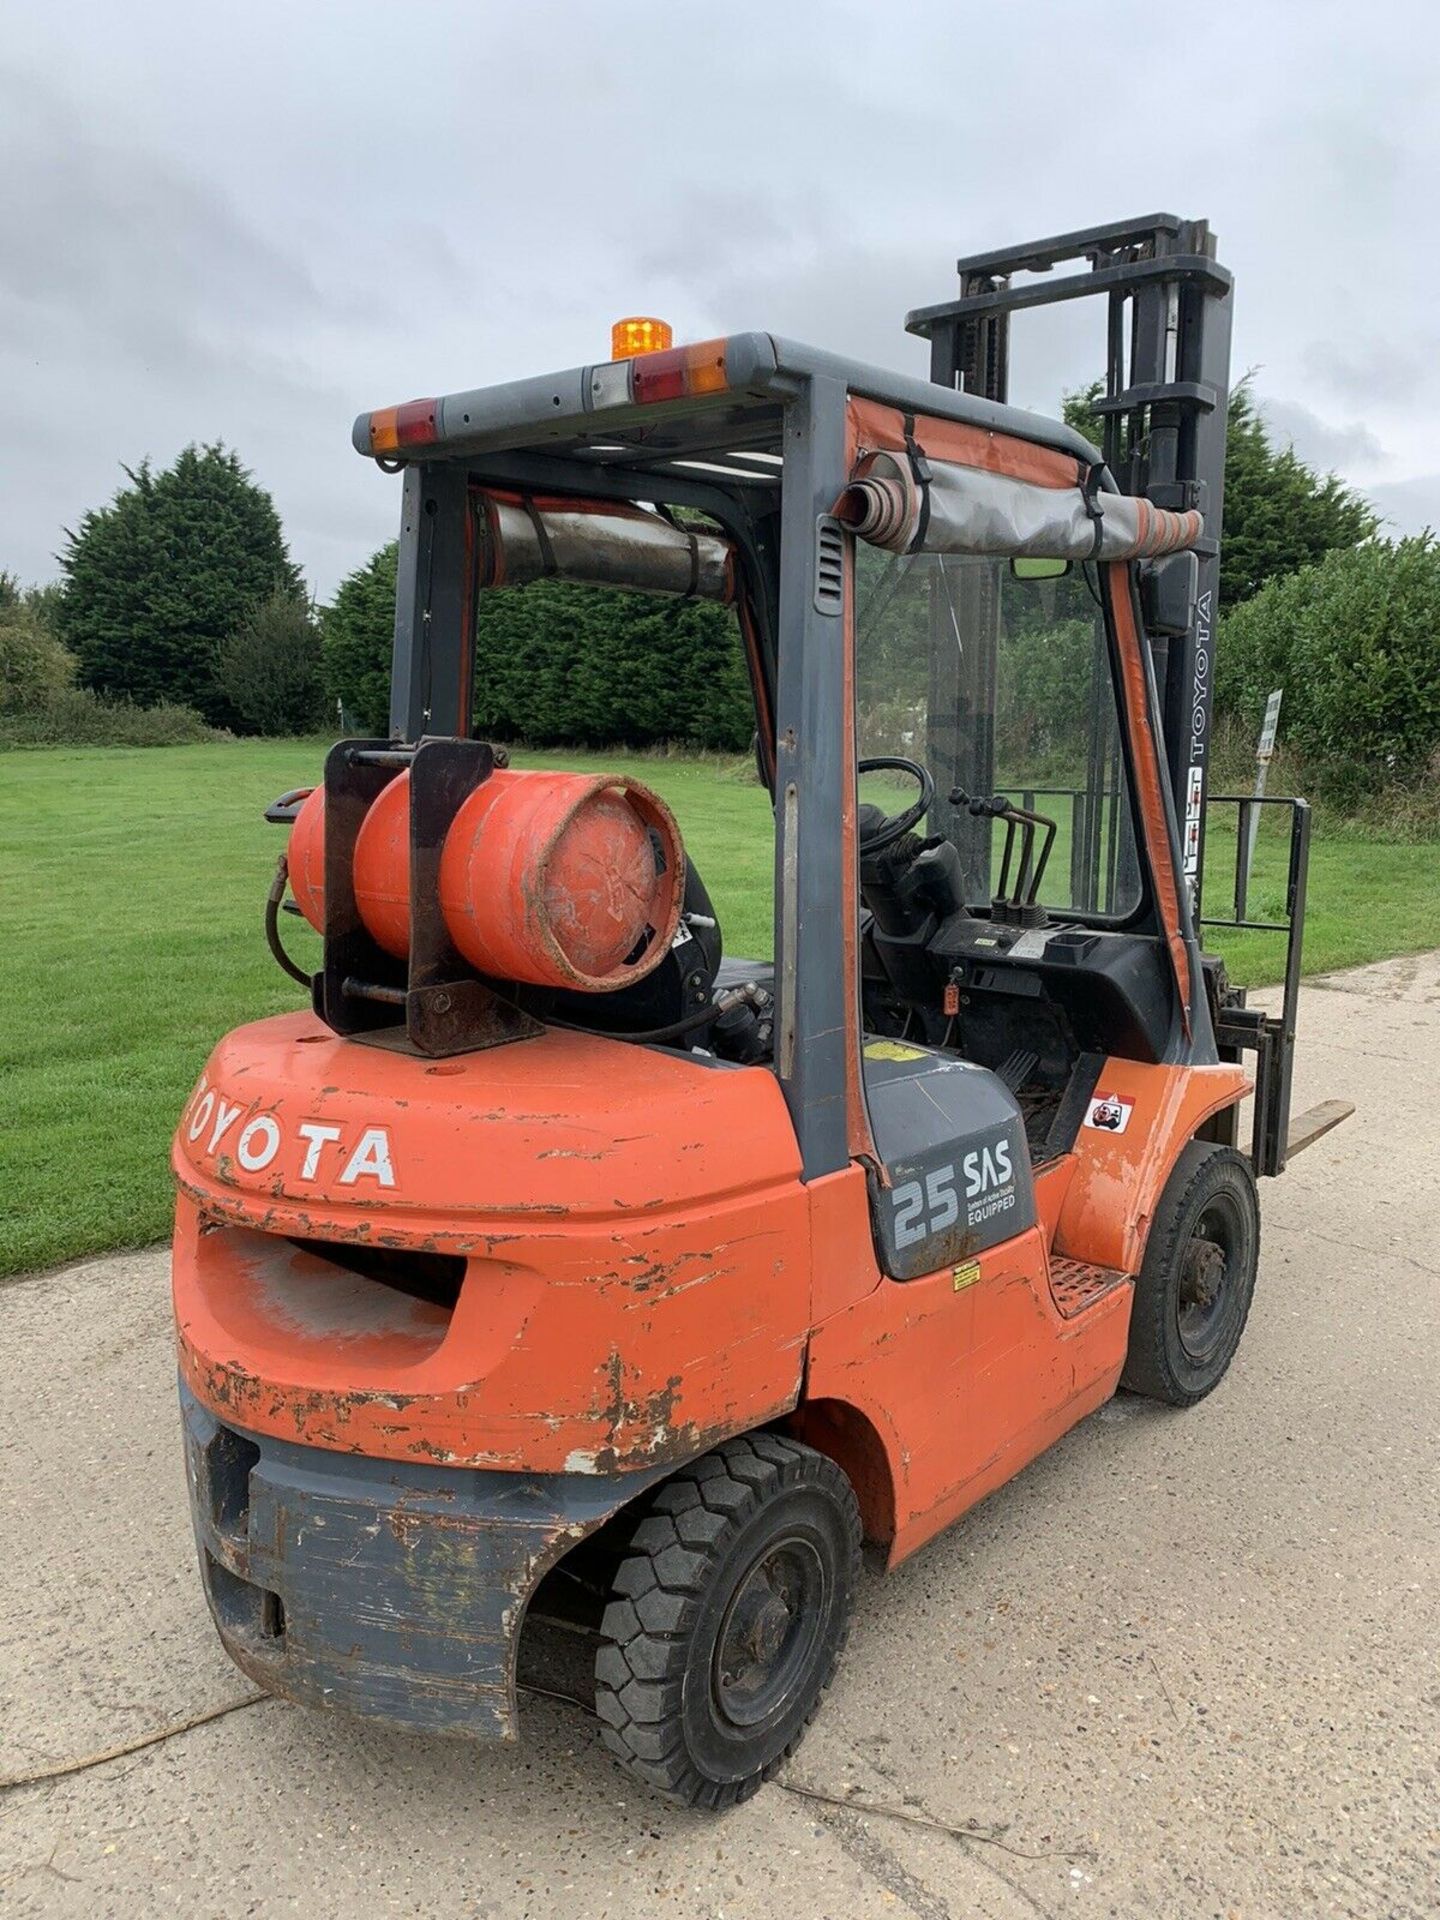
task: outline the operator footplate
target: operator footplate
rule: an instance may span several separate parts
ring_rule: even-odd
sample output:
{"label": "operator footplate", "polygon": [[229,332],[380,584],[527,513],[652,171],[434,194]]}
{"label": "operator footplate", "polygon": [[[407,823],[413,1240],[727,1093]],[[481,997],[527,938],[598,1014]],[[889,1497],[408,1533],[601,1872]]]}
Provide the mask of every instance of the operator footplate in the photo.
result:
{"label": "operator footplate", "polygon": [[1129,1276],[1121,1272],[1073,1259],[1052,1256],[1050,1263],[1050,1284],[1052,1296],[1059,1311],[1067,1319],[1076,1317],[1116,1288],[1129,1283]]}

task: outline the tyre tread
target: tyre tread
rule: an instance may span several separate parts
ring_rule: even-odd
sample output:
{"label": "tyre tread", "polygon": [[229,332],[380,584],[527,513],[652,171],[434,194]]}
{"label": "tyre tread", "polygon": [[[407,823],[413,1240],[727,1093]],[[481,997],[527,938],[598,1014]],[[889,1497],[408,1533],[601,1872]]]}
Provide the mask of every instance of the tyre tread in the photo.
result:
{"label": "tyre tread", "polygon": [[[840,1469],[823,1454],[781,1436],[759,1432],[727,1442],[683,1468],[656,1490],[634,1529],[603,1616],[595,1670],[596,1704],[603,1744],[637,1778],[672,1802],[714,1811],[737,1805],[777,1772],[802,1739],[827,1692],[848,1637],[848,1614],[843,1620],[824,1680],[805,1718],[783,1750],[756,1772],[734,1782],[709,1779],[695,1767],[677,1725],[684,1689],[676,1665],[703,1600],[709,1574],[725,1545],[770,1496],[813,1475],[828,1483],[848,1521],[851,1592],[859,1577],[862,1529],[852,1488]],[[680,1605],[670,1612],[675,1624],[664,1631],[647,1628],[634,1603],[660,1591]],[[725,1524],[703,1530],[714,1537],[688,1541],[671,1516],[699,1507]]]}
{"label": "tyre tread", "polygon": [[[1182,1149],[1163,1191],[1149,1235],[1140,1274],[1136,1280],[1127,1353],[1119,1384],[1124,1390],[1181,1408],[1196,1404],[1220,1383],[1242,1336],[1250,1308],[1250,1298],[1245,1301],[1231,1351],[1216,1377],[1198,1390],[1179,1379],[1171,1365],[1166,1348],[1166,1317],[1170,1310],[1169,1278],[1175,1265],[1182,1226],[1187,1222],[1196,1191],[1217,1180],[1218,1169],[1234,1165],[1242,1168],[1254,1202],[1254,1181],[1247,1161],[1233,1149],[1214,1142],[1192,1140]],[[1259,1207],[1253,1213],[1256,1257],[1259,1249]]]}

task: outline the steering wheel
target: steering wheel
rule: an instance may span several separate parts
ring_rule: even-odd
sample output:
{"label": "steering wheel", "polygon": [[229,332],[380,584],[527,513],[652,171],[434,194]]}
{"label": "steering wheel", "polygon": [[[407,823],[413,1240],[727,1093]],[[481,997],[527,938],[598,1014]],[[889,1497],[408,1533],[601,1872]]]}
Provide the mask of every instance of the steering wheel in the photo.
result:
{"label": "steering wheel", "polygon": [[870,855],[892,846],[914,828],[926,815],[935,797],[935,782],[930,772],[922,763],[900,756],[874,756],[858,760],[857,775],[882,771],[896,771],[912,777],[920,788],[917,798],[899,814],[883,818],[882,824],[860,837],[859,850],[864,855]]}

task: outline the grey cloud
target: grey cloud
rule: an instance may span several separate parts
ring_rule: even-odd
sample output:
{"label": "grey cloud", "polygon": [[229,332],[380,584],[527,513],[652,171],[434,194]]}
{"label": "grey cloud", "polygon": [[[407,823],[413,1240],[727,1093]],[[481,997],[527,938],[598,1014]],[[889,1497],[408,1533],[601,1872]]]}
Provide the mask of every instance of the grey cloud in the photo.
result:
{"label": "grey cloud", "polygon": [[638,264],[645,267],[661,263],[672,280],[684,272],[690,293],[716,331],[754,327],[812,342],[868,361],[913,367],[924,362],[924,345],[904,333],[904,316],[909,307],[923,303],[935,281],[934,264],[920,248],[902,250],[882,240],[863,248],[813,208],[800,220],[748,226],[732,204],[733,227],[707,228],[705,252],[683,269],[680,238],[700,203],[691,202],[678,218],[674,234]]}
{"label": "grey cloud", "polygon": [[104,316],[141,353],[175,344],[144,332],[168,312],[203,315],[214,321],[277,330],[297,314],[317,310],[320,296],[301,265],[239,217],[227,196],[190,174],[172,158],[134,146],[105,143],[43,78],[0,71],[0,158],[7,189],[0,201],[0,251],[4,251],[6,303],[26,308],[42,322]]}
{"label": "grey cloud", "polygon": [[[342,9],[257,0],[239,13],[170,1],[69,0],[65,8],[9,9],[0,97],[0,387],[25,456],[0,468],[0,565],[45,578],[63,526],[111,494],[123,460],[168,459],[190,438],[225,438],[275,494],[298,558],[322,594],[395,528],[397,490],[350,450],[349,421],[363,407],[572,364],[601,352],[613,317],[658,311],[691,338],[755,325],[893,366],[923,371],[926,349],[902,331],[905,311],[951,293],[955,255],[1162,205],[1212,218],[1236,278],[1236,366],[1261,362],[1281,420],[1307,458],[1399,482],[1433,464],[1440,396],[1432,375],[1440,257],[1412,239],[1426,230],[1440,157],[1436,44],[1421,0],[1395,0],[1386,34],[1344,0],[1310,0],[1301,36],[1291,10],[1212,0],[1206,35],[1245,49],[1216,87],[1171,116],[1186,137],[1149,143],[1139,168],[1088,130],[1100,102],[1114,98],[1113,42],[1132,49],[1125,82],[1135,124],[1149,125],[1194,56],[1192,20],[1136,0],[1112,0],[1105,35],[1064,0],[985,8],[940,0],[835,0],[804,6],[730,0],[722,18],[696,0],[672,0],[655,30],[638,31],[600,0],[426,0],[420,56],[413,8],[355,0]],[[1047,411],[1101,366],[1104,311],[1086,304],[1015,327],[1011,397]]]}
{"label": "grey cloud", "polygon": [[1353,404],[1408,405],[1425,395],[1434,396],[1440,383],[1440,334],[1409,343],[1358,332],[1352,341],[1317,340],[1305,348],[1304,364],[1315,380]]}
{"label": "grey cloud", "polygon": [[1273,435],[1282,442],[1288,442],[1303,461],[1321,471],[1366,469],[1386,464],[1387,452],[1374,432],[1361,421],[1339,425],[1329,422],[1299,402],[1257,394],[1257,405]]}
{"label": "grey cloud", "polygon": [[1382,532],[1393,537],[1419,534],[1427,530],[1440,530],[1440,473],[1434,472],[1400,481],[1385,483],[1366,489],[1383,521]]}
{"label": "grey cloud", "polygon": [[635,269],[646,276],[677,278],[698,274],[706,280],[718,273],[731,274],[746,260],[761,254],[769,258],[798,246],[814,246],[830,229],[824,210],[813,205],[807,211],[790,205],[783,215],[773,199],[758,190],[709,184],[678,195],[675,206],[663,210],[658,224],[639,239],[634,256]]}

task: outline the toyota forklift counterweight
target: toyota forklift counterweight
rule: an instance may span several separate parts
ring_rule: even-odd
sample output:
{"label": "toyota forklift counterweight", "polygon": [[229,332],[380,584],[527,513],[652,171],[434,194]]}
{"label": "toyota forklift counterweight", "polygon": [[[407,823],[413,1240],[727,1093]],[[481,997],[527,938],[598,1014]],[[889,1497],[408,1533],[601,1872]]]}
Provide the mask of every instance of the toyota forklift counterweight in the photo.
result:
{"label": "toyota forklift counterweight", "polygon": [[[231,1032],[207,1064],[176,1132],[175,1306],[188,1479],[206,1597],[231,1657],[271,1692],[424,1730],[513,1739],[521,1630],[556,1621],[588,1645],[602,1738],[638,1778],[687,1805],[730,1806],[773,1773],[812,1719],[842,1651],[865,1538],[896,1565],[1124,1386],[1183,1407],[1217,1385],[1241,1340],[1257,1267],[1256,1177],[1285,1164],[1308,816],[1293,802],[1288,970],[1280,1016],[1254,1011],[1198,942],[1230,287],[1205,228],[1161,216],[962,263],[960,298],[910,317],[933,344],[928,382],[751,332],[362,414],[356,448],[403,482],[390,735],[337,744],[319,785],[272,808],[291,833],[267,912],[268,939],[309,1004]],[[742,636],[774,825],[773,960],[738,958],[665,800],[639,780],[520,771],[470,727],[478,596],[545,578],[727,606]],[[1111,304],[1106,450],[1005,402],[1006,329],[1013,309],[1098,292]],[[290,958],[281,928],[287,903],[322,936],[313,975]],[[1253,1134],[1242,1153],[1238,1112],[1254,1084]]]}

